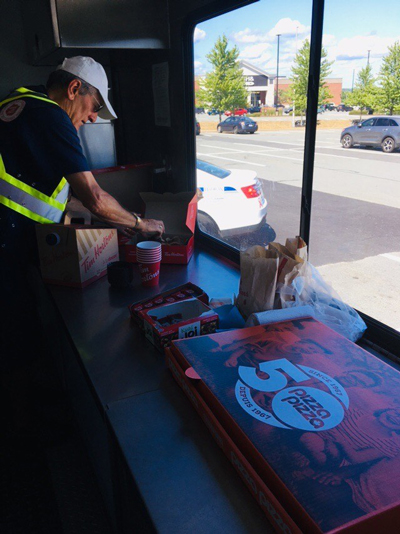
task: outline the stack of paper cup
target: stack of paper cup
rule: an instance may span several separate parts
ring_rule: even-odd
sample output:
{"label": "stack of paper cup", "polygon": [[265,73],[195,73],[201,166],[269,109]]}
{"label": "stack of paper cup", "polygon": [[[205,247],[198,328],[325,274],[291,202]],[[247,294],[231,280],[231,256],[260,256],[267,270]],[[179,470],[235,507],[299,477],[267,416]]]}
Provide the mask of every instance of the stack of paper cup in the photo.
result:
{"label": "stack of paper cup", "polygon": [[159,279],[161,256],[161,244],[153,241],[144,241],[137,244],[136,250],[137,256],[137,261],[139,265],[141,280],[143,286],[150,287],[158,285]]}

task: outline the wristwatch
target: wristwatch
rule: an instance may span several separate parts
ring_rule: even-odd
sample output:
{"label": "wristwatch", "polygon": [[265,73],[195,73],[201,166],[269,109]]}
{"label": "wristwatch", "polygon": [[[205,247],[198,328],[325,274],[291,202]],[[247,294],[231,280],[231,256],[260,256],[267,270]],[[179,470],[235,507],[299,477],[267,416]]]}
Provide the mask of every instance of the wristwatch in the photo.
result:
{"label": "wristwatch", "polygon": [[131,213],[136,217],[136,223],[134,227],[133,228],[133,229],[137,229],[138,226],[142,221],[141,217],[136,213],[134,212]]}

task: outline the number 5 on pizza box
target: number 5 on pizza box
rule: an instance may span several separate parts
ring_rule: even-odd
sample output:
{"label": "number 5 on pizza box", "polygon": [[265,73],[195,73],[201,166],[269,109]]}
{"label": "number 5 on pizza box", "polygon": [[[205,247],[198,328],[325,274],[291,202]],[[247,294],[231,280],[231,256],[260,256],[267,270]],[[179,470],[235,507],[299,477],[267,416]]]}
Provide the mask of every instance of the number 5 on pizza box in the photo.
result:
{"label": "number 5 on pizza box", "polygon": [[139,312],[139,314],[143,320],[144,330],[146,337],[160,350],[162,350],[171,343],[172,339],[185,339],[215,332],[218,325],[218,315],[208,306],[196,298],[192,298],[182,301]]}
{"label": "number 5 on pizza box", "polygon": [[267,516],[277,532],[316,534],[366,534],[399,532],[400,516],[400,375],[399,371],[312,318],[294,320],[176,341],[166,351],[168,364],[175,378],[191,400],[222,449]]}

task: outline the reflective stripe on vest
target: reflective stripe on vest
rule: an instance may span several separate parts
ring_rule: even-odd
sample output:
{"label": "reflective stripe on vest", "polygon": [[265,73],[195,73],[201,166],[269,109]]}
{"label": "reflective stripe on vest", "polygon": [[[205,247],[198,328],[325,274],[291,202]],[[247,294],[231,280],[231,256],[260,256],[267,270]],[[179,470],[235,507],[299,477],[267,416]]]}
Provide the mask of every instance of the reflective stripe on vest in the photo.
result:
{"label": "reflective stripe on vest", "polygon": [[[60,222],[67,203],[69,190],[69,183],[63,177],[50,197],[30,186],[7,173],[4,164],[1,154],[0,155],[0,203],[17,212],[35,221],[43,224],[56,223]],[[16,90],[21,94],[0,102],[0,106],[17,99],[29,97],[40,99],[57,105],[59,105],[51,100],[29,93],[29,90],[25,88],[20,88]]]}

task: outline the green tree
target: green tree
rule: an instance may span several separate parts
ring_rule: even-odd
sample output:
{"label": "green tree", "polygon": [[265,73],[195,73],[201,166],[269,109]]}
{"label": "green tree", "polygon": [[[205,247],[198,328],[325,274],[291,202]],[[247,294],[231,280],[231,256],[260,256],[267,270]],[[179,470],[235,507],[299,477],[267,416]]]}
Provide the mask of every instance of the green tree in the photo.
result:
{"label": "green tree", "polygon": [[377,96],[376,101],[379,107],[388,111],[390,115],[400,111],[400,44],[398,40],[393,45],[388,47],[389,52],[383,59],[379,75],[380,87]]}
{"label": "green tree", "polygon": [[220,121],[221,119],[221,112],[228,110],[233,112],[235,108],[239,108],[246,107],[248,94],[242,70],[239,66],[239,49],[235,46],[230,50],[228,50],[228,40],[226,36],[222,34],[217,40],[211,52],[206,56],[213,68],[200,83],[200,88],[197,94],[197,99],[201,106],[208,108],[213,108],[220,111]]}
{"label": "green tree", "polygon": [[358,106],[360,109],[360,120],[361,118],[362,110],[368,107],[374,107],[376,100],[378,89],[376,85],[376,81],[372,74],[372,67],[368,65],[359,71],[353,92],[348,93],[346,99],[346,104],[353,106]]}
{"label": "green tree", "polygon": [[[296,109],[302,113],[307,107],[307,95],[310,54],[310,41],[306,39],[303,45],[296,54],[293,65],[291,69],[291,77],[292,83],[289,88],[288,93],[288,97],[293,103]],[[331,72],[331,67],[333,63],[327,60],[327,52],[325,48],[322,48],[321,55],[320,80],[319,87],[318,105],[328,102],[332,97],[327,86],[324,82]]]}

